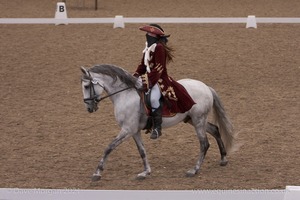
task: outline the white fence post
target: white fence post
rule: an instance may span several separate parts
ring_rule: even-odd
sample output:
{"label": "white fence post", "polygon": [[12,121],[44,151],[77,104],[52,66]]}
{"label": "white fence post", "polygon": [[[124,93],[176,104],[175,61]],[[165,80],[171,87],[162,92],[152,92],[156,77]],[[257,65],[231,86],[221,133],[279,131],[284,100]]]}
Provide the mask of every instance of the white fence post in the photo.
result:
{"label": "white fence post", "polygon": [[119,15],[118,15],[116,16],[115,16],[113,28],[124,28],[125,26],[123,16]]}
{"label": "white fence post", "polygon": [[284,200],[299,200],[300,198],[300,186],[286,186],[286,192],[284,198]]}
{"label": "white fence post", "polygon": [[249,15],[247,19],[246,29],[247,28],[257,28],[257,26],[256,19],[254,15]]}

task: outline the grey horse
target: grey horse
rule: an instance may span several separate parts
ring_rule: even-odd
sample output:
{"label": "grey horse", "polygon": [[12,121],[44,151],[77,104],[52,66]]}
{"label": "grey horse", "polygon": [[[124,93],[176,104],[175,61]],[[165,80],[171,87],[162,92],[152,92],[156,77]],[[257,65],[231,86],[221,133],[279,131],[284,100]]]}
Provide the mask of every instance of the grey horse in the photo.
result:
{"label": "grey horse", "polygon": [[[81,79],[83,96],[87,111],[91,113],[97,110],[99,102],[106,98],[110,98],[114,106],[114,114],[117,122],[121,129],[119,133],[108,146],[105,150],[103,156],[100,160],[95,172],[92,177],[93,182],[101,179],[101,173],[104,169],[104,166],[109,154],[119,145],[128,138],[133,137],[143,162],[144,167],[144,171],[137,175],[137,179],[143,179],[150,175],[151,170],[141,136],[141,132],[147,124],[148,117],[142,105],[140,94],[141,83],[138,79],[122,68],[112,65],[102,64],[104,65],[96,65],[88,69],[81,67],[82,75]],[[216,140],[220,150],[221,158],[220,165],[224,167],[227,163],[226,154],[234,148],[234,144],[235,137],[232,125],[215,90],[199,81],[191,79],[184,79],[177,81],[182,84],[196,103],[190,110],[184,113],[178,113],[172,117],[164,117],[162,125],[163,128],[171,127],[183,121],[189,123],[194,127],[200,143],[200,154],[195,166],[186,173],[187,176],[193,176],[198,173],[203,162],[207,151],[209,147],[209,144],[206,132],[210,133]],[[208,122],[208,115],[212,110],[214,114],[214,123]],[[105,96],[101,96],[104,90],[108,94]]]}

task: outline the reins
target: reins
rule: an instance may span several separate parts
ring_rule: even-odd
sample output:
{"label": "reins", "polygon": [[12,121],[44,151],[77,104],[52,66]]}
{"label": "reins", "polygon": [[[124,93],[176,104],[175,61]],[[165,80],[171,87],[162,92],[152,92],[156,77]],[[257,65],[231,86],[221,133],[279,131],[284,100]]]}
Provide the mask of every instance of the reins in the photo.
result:
{"label": "reins", "polygon": [[[98,103],[103,100],[118,93],[122,92],[129,89],[134,88],[132,87],[128,87],[126,88],[125,88],[121,90],[115,92],[107,95],[103,97],[101,97],[100,99],[96,99],[94,100]],[[104,88],[103,86],[98,83],[100,86]]]}

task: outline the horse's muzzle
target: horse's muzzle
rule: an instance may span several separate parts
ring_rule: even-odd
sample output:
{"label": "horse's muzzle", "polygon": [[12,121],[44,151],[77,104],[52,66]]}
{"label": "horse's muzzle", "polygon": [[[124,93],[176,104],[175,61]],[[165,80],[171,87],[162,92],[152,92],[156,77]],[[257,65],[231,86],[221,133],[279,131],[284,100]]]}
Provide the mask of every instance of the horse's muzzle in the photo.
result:
{"label": "horse's muzzle", "polygon": [[90,113],[94,112],[94,109],[90,108],[87,108],[87,111]]}
{"label": "horse's muzzle", "polygon": [[96,112],[98,109],[98,103],[96,99],[84,99],[84,103],[85,103],[87,107],[87,111],[90,113]]}
{"label": "horse's muzzle", "polygon": [[87,110],[89,113],[92,113],[97,111],[98,110],[98,106],[96,105],[92,106],[94,107],[88,107]]}

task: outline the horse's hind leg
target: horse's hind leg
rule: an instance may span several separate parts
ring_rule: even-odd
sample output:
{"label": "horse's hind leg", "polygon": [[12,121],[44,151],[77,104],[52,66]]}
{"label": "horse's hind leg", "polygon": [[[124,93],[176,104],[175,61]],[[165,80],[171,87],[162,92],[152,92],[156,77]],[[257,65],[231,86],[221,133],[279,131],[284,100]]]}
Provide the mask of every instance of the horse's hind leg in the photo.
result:
{"label": "horse's hind leg", "polygon": [[[206,132],[207,132],[213,136],[216,140],[220,151],[221,158],[220,165],[222,166],[226,166],[228,162],[226,157],[227,153],[223,142],[221,138],[221,136],[219,132],[219,128],[215,125],[209,122],[208,121],[206,128]],[[189,116],[185,119],[185,123],[190,123],[192,126],[193,124],[190,117]]]}
{"label": "horse's hind leg", "polygon": [[149,165],[145,149],[142,141],[141,134],[139,131],[138,133],[133,136],[135,142],[141,157],[143,161],[144,169],[144,171],[143,172],[138,174],[137,177],[137,179],[145,179],[147,175],[150,175],[151,171],[150,165]]}
{"label": "horse's hind leg", "polygon": [[228,162],[226,157],[227,153],[220,135],[219,130],[217,126],[213,124],[208,122],[207,125],[206,131],[212,135],[216,140],[220,151],[221,158],[220,165],[222,166],[226,166]]}
{"label": "horse's hind leg", "polygon": [[200,116],[202,117],[197,117],[197,119],[193,119],[193,124],[195,128],[200,144],[200,153],[199,158],[194,168],[190,170],[185,174],[188,176],[193,176],[198,173],[203,162],[208,149],[209,149],[209,145],[210,147],[206,133],[206,120],[207,116],[205,115]]}

